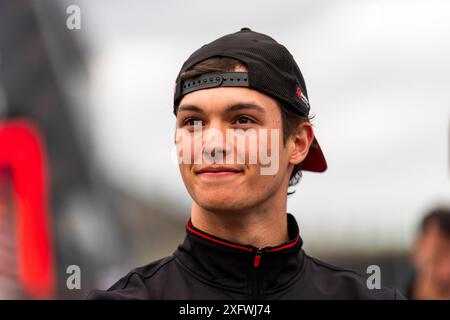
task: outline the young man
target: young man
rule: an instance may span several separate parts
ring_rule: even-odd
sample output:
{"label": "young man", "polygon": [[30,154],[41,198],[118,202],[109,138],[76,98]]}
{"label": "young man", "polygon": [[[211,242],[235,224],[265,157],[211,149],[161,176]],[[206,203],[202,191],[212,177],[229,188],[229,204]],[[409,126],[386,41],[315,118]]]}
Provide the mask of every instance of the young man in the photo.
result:
{"label": "young man", "polygon": [[406,292],[408,299],[429,300],[450,300],[450,208],[446,207],[439,207],[430,211],[424,218],[422,222],[418,238],[413,248],[411,256],[414,268],[414,274],[409,284]]}
{"label": "young man", "polygon": [[310,257],[302,249],[302,242],[295,217],[286,212],[288,187],[297,183],[303,170],[322,172],[328,168],[309,121],[309,104],[304,80],[296,63],[286,48],[266,35],[243,28],[238,32],[224,36],[202,47],[193,53],[184,64],[176,80],[174,99],[174,112],[177,118],[176,142],[180,161],[180,171],[186,188],[193,200],[190,217],[187,222],[185,240],[172,255],[131,271],[106,291],[94,290],[88,297],[92,299],[395,299],[400,297],[397,291],[388,289],[368,289],[365,278],[353,272],[326,264]]}

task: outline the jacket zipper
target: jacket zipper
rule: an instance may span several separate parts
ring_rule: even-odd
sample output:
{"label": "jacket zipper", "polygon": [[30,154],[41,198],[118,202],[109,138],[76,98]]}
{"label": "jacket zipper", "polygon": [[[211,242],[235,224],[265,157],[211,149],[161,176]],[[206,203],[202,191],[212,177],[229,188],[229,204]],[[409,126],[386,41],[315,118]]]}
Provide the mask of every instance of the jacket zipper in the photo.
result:
{"label": "jacket zipper", "polygon": [[261,248],[257,248],[249,246],[244,246],[237,244],[227,242],[210,236],[196,229],[190,225],[190,217],[186,221],[186,227],[189,232],[197,235],[210,241],[214,242],[231,247],[247,251],[248,252],[256,252],[253,261],[253,268],[252,273],[254,274],[252,287],[253,291],[253,299],[259,299],[260,283],[260,267],[261,261],[262,251],[271,252],[275,252],[283,250],[289,248],[293,246],[300,241],[300,237],[297,235],[296,239],[288,244],[281,246],[273,247],[265,249]]}
{"label": "jacket zipper", "polygon": [[254,267],[257,268],[259,267],[261,258],[262,248],[257,248],[256,253],[254,259]]}
{"label": "jacket zipper", "polygon": [[255,253],[254,262],[254,275],[253,294],[253,298],[256,300],[260,299],[259,298],[259,289],[260,291],[259,285],[260,287],[259,280],[259,276],[260,270],[259,266],[260,266],[262,252],[262,248],[257,248]]}

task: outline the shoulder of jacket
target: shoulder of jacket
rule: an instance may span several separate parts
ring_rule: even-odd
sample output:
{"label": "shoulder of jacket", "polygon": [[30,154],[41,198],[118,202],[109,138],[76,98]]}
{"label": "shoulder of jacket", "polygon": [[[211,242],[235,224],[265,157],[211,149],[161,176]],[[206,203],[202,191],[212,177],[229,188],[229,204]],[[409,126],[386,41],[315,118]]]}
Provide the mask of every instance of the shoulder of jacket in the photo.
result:
{"label": "shoulder of jacket", "polygon": [[135,274],[141,278],[149,279],[150,278],[154,276],[155,274],[166,266],[173,261],[174,261],[175,257],[171,255],[152,262],[143,266],[132,269],[125,277],[129,278]]}
{"label": "shoulder of jacket", "polygon": [[332,275],[340,274],[347,275],[351,277],[353,277],[359,280],[366,280],[364,276],[357,272],[353,270],[337,266],[331,264],[305,254],[305,257],[313,264],[319,269],[324,272],[327,272]]}
{"label": "shoulder of jacket", "polygon": [[145,298],[147,291],[145,287],[145,281],[156,275],[157,273],[174,260],[174,256],[171,255],[152,262],[146,265],[139,267],[133,269],[106,290],[94,290],[89,293],[87,299],[134,299]]}
{"label": "shoulder of jacket", "polygon": [[333,265],[312,257],[305,254],[306,259],[310,262],[312,270],[323,285],[327,285],[337,293],[342,293],[343,298],[349,297],[353,299],[388,299],[401,300],[405,299],[401,293],[397,289],[393,289],[382,286],[380,289],[369,289],[367,283],[368,277],[361,274],[353,270]]}

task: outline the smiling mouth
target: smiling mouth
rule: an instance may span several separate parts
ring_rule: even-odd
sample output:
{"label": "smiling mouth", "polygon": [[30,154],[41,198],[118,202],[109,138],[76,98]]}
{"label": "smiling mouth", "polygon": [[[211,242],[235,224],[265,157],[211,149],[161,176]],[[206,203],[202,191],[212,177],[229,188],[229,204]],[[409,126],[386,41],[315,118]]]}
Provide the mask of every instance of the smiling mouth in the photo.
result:
{"label": "smiling mouth", "polygon": [[234,168],[222,167],[209,167],[195,171],[195,174],[202,177],[206,177],[215,178],[224,177],[235,176],[243,173],[243,170],[238,169]]}
{"label": "smiling mouth", "polygon": [[203,177],[221,177],[234,176],[240,174],[241,174],[241,172],[223,171],[219,171],[215,172],[205,172],[199,173],[197,174]]}

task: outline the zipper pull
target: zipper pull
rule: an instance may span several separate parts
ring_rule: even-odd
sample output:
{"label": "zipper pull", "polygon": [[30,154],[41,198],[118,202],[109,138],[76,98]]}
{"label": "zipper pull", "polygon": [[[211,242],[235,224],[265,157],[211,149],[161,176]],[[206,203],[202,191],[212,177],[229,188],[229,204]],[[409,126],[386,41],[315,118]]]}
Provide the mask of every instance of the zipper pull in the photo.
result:
{"label": "zipper pull", "polygon": [[254,266],[255,268],[259,267],[260,263],[262,250],[261,248],[257,248],[254,260]]}

